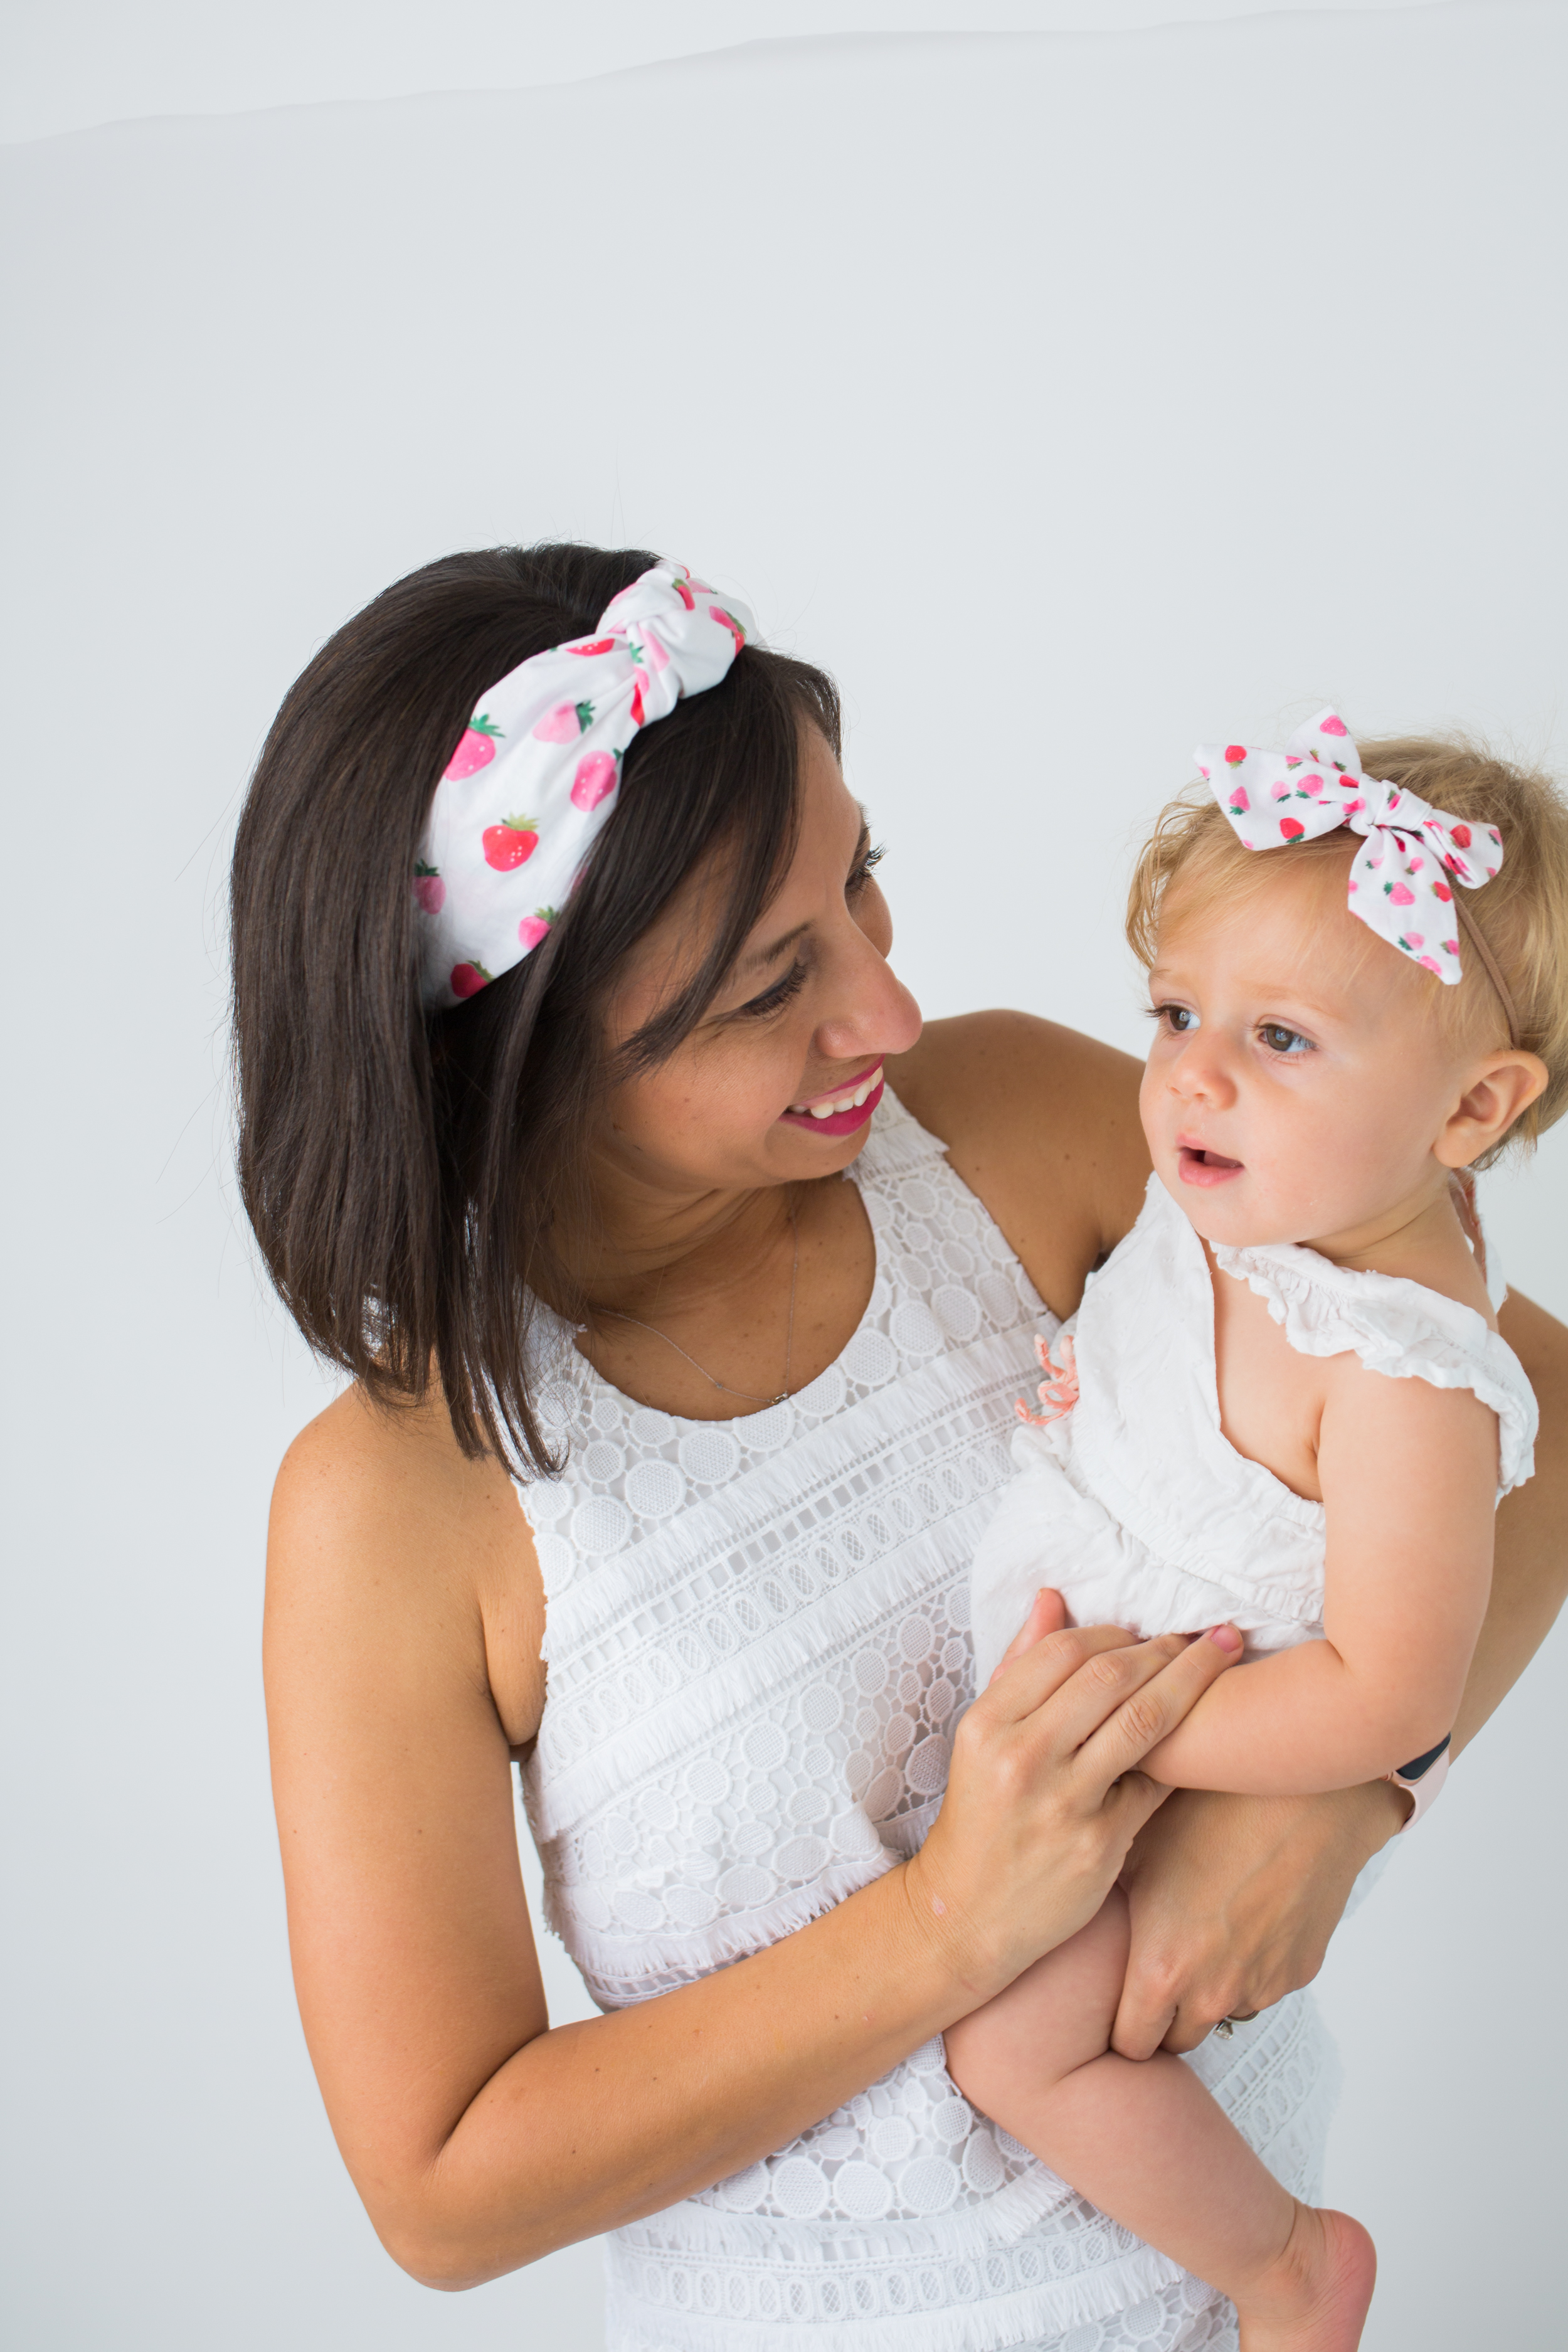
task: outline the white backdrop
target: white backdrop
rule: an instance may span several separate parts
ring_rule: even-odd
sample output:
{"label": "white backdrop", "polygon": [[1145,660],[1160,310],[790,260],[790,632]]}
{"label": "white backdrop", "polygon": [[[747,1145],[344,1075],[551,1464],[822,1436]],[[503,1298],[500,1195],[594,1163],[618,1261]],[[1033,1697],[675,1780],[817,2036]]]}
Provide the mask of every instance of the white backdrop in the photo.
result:
{"label": "white backdrop", "polygon": [[[1564,10],[1537,4],[1282,13],[1106,34],[877,32],[952,12],[794,11],[788,29],[855,22],[873,30],[637,66],[630,10],[605,7],[607,79],[205,118],[190,110],[466,80],[499,10],[453,5],[453,48],[437,60],[425,12],[329,8],[308,71],[290,11],[270,11],[247,87],[237,37],[146,70],[116,16],[62,4],[25,13],[14,136],[153,107],[186,119],[115,124],[1,152],[13,349],[5,452],[15,559],[4,593],[13,1121],[5,1213],[13,1547],[8,2002],[19,2118],[7,2137],[5,2300],[21,2352],[595,2347],[596,2258],[580,2248],[469,2297],[438,2298],[404,2281],[377,2249],[334,2156],[292,2012],[265,1774],[256,1643],[266,1493],[282,1446],[329,1391],[258,1288],[226,1173],[221,887],[238,793],[280,693],[322,636],[390,578],[450,548],[560,533],[668,549],[743,592],[774,641],[835,667],[848,698],[851,774],[886,838],[902,969],[931,1013],[1010,1002],[1140,1046],[1116,913],[1129,844],[1205,735],[1268,729],[1332,696],[1363,730],[1458,721],[1568,766],[1563,719]],[[1567,1642],[1559,1637],[1329,1963],[1324,1997],[1350,2063],[1330,2189],[1372,2223],[1384,2252],[1373,2352],[1457,2352],[1552,2340],[1564,2092],[1560,2036],[1541,2034],[1568,1929],[1551,1799]],[[1491,1218],[1520,1284],[1568,1315],[1562,1134],[1527,1173],[1491,1184]],[[782,26],[762,8],[671,11],[670,49]],[[540,45],[503,77],[545,83],[594,62],[533,10]],[[562,2014],[582,1998],[558,1946],[546,1946]],[[173,40],[178,0],[137,14]]]}

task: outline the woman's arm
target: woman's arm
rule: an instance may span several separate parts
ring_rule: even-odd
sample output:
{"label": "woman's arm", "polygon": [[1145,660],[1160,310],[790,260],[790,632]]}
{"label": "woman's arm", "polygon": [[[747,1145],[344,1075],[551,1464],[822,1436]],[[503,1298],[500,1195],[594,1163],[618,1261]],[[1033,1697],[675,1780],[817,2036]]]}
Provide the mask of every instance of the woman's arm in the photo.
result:
{"label": "woman's arm", "polygon": [[1541,1416],[1533,1478],[1505,1498],[1498,1510],[1492,1595],[1455,1723],[1451,1752],[1457,1757],[1500,1705],[1549,1633],[1568,1594],[1568,1328],[1531,1300],[1510,1291],[1499,1318],[1501,1334],[1518,1356],[1535,1392]]}
{"label": "woman's arm", "polygon": [[407,2270],[435,2286],[476,2284],[564,2243],[656,2210],[770,2153],[992,1994],[1093,1914],[1161,1792],[1134,1768],[1226,1667],[1212,1642],[1137,1643],[1111,1628],[1055,1635],[1016,1663],[960,1726],[944,1811],[921,1854],[771,1948],[689,1987],[602,2019],[550,2031],[516,1852],[509,1755],[539,1721],[541,1590],[524,1519],[494,1465],[466,1464],[431,1412],[377,1418],[351,1393],[299,1440],[279,1478],[270,1534],[266,1657],[275,1784],[297,1989],[308,2042],[338,2144],[383,2243]]}

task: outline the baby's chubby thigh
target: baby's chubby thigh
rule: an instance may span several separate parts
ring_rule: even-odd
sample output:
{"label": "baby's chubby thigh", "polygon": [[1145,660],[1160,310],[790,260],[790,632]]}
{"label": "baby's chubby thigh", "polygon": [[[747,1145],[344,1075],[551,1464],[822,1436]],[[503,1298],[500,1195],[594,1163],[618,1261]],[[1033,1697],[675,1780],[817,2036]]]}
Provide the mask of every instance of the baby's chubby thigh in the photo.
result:
{"label": "baby's chubby thigh", "polygon": [[1067,2075],[1107,2053],[1121,1994],[1130,1950],[1131,1930],[1127,1900],[1120,1888],[1113,1888],[1097,1915],[1083,1928],[1023,1972],[1005,1990],[946,2031],[947,2070],[969,2102],[1019,2138],[1027,2139],[1026,2122],[1033,2110]]}

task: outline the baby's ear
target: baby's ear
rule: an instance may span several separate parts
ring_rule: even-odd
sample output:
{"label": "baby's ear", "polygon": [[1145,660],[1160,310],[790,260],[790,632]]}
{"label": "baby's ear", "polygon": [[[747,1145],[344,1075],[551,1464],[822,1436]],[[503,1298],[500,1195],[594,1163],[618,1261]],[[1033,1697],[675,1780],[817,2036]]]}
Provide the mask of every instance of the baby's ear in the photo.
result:
{"label": "baby's ear", "polygon": [[1439,1163],[1453,1168],[1468,1167],[1495,1148],[1550,1083],[1547,1066],[1538,1055],[1510,1048],[1487,1056],[1474,1073],[1445,1124],[1435,1148]]}

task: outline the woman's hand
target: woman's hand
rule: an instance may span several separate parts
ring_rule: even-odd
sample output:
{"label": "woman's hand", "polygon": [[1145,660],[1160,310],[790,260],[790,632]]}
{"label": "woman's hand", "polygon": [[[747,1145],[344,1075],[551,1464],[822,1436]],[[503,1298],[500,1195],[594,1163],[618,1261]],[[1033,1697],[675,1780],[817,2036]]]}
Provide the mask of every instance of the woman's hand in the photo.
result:
{"label": "woman's hand", "polygon": [[1112,2046],[1127,2057],[1146,2058],[1160,2047],[1181,2053],[1195,2047],[1221,2019],[1267,2009],[1316,1977],[1358,1871],[1404,1823],[1408,1801],[1393,1786],[1379,1782],[1328,1795],[1262,1798],[1179,1790],[1138,1834],[1121,1875],[1131,1910],[1131,1950]]}
{"label": "woman's hand", "polygon": [[948,1787],[938,1822],[906,1872],[912,1911],[935,1935],[971,2006],[978,2006],[1093,1916],[1122,1868],[1129,1848],[1169,1792],[1136,1769],[1142,1757],[1182,1719],[1241,1653],[1241,1638],[1228,1626],[1199,1638],[1173,1634],[1145,1642],[1112,1626],[1062,1631],[1059,1596],[1042,1593],[985,1692],[965,1716],[957,1734]]}

